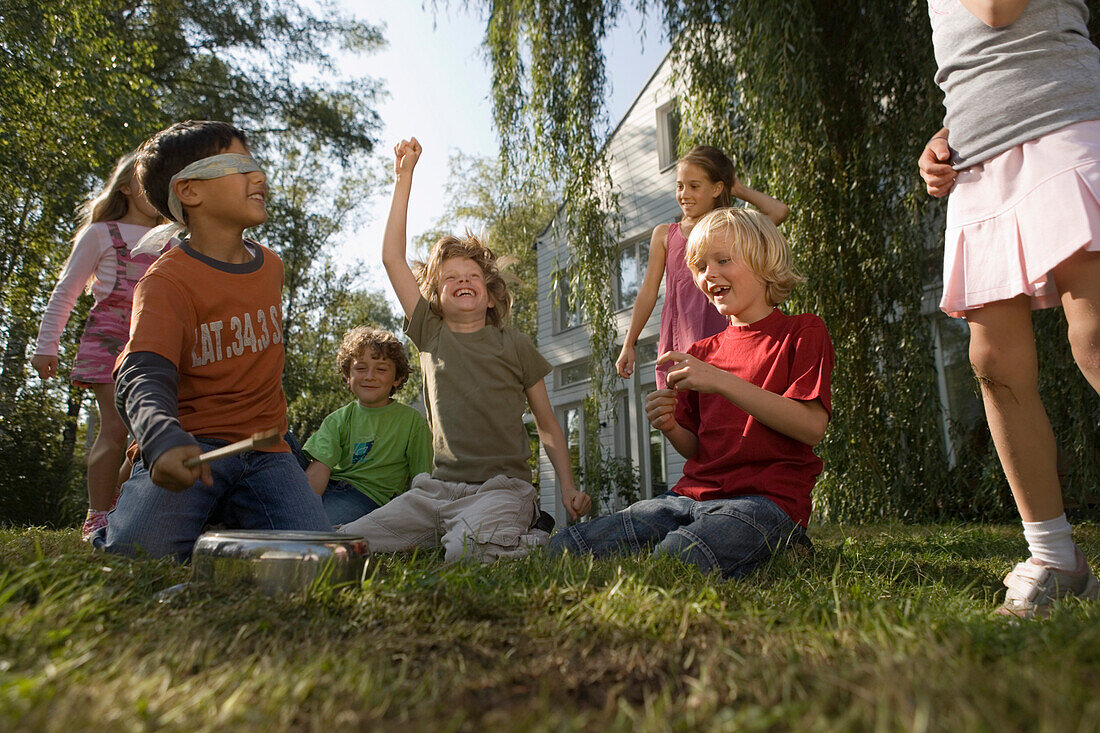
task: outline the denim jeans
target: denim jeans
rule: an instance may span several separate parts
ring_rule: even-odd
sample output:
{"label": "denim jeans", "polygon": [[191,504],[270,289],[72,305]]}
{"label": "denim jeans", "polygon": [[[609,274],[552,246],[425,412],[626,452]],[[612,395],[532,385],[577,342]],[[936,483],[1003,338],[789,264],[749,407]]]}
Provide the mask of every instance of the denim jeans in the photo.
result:
{"label": "denim jeans", "polygon": [[326,513],[330,522],[334,525],[342,525],[356,520],[380,507],[373,499],[347,482],[334,479],[330,479],[324,493],[321,498]]}
{"label": "denim jeans", "polygon": [[[199,481],[184,491],[175,492],[156,486],[142,460],[136,461],[130,478],[124,484],[116,507],[109,515],[106,531],[92,540],[95,546],[106,551],[130,556],[173,557],[181,562],[188,559],[195,541],[208,524],[221,523],[233,528],[331,531],[332,527],[325,514],[320,498],[312,491],[304,473],[291,453],[248,452],[212,462],[213,486],[209,487]],[[204,452],[225,445],[227,441],[198,439]]]}
{"label": "denim jeans", "polygon": [[669,491],[655,498],[638,502],[617,513],[567,527],[551,537],[548,553],[590,553],[597,557],[653,550],[654,554],[670,555],[697,566],[705,572],[718,571],[726,578],[740,578],[791,544],[810,544],[804,529],[791,520],[777,504],[762,496],[740,496],[735,498],[698,501]]}
{"label": "denim jeans", "polygon": [[[330,479],[321,498],[328,519],[334,525],[341,525],[354,521],[382,506],[347,482],[335,479]],[[284,436],[296,460],[303,470],[309,467],[311,459],[304,451],[301,444],[289,430]]]}

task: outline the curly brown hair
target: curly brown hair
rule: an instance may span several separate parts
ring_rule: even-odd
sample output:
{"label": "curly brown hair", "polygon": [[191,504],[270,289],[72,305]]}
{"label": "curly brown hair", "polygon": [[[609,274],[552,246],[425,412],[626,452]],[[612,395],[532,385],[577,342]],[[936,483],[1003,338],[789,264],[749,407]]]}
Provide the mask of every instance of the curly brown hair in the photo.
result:
{"label": "curly brown hair", "polygon": [[425,263],[416,262],[415,273],[417,281],[426,300],[434,313],[441,315],[439,284],[443,264],[446,260],[457,257],[467,258],[475,262],[481,269],[492,303],[486,313],[486,323],[498,328],[502,327],[510,312],[512,299],[506,280],[500,269],[497,256],[475,235],[468,230],[465,237],[447,235],[439,239],[432,248]]}
{"label": "curly brown hair", "polygon": [[369,349],[372,356],[390,360],[395,366],[395,381],[390,393],[392,396],[404,383],[411,372],[405,348],[393,333],[383,329],[366,326],[358,326],[346,333],[341,344],[337,358],[339,371],[345,381],[349,380],[351,365],[365,350]]}

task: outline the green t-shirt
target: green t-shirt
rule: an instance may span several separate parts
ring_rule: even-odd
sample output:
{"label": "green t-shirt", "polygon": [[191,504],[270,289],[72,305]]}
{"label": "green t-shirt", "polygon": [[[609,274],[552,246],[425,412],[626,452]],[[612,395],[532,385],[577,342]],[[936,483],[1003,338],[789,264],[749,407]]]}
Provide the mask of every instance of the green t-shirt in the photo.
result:
{"label": "green t-shirt", "polygon": [[320,427],[304,445],[305,452],[331,469],[330,478],[347,482],[381,505],[407,489],[411,476],[433,470],[431,434],[424,417],[415,409],[395,401],[383,407],[369,409],[354,401],[327,416]]}
{"label": "green t-shirt", "polygon": [[530,452],[529,438],[522,420],[527,406],[525,390],[541,381],[552,369],[527,336],[513,328],[486,326],[473,333],[452,332],[421,298],[406,326],[406,333],[420,351],[425,396],[432,427],[435,462],[434,478],[447,481],[482,483],[499,474],[531,482],[531,470],[527,463]]}

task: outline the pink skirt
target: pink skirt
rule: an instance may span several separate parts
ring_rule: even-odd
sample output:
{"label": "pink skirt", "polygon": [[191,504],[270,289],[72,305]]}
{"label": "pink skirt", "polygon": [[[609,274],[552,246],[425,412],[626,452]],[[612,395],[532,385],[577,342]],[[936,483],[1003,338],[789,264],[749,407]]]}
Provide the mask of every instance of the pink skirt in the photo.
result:
{"label": "pink skirt", "polygon": [[1100,251],[1100,120],[1077,123],[1009,149],[988,160],[960,170],[948,204],[944,259],[942,310],[953,317],[963,317],[967,310],[1027,293],[1035,310],[1061,304],[1051,270],[1079,250]]}

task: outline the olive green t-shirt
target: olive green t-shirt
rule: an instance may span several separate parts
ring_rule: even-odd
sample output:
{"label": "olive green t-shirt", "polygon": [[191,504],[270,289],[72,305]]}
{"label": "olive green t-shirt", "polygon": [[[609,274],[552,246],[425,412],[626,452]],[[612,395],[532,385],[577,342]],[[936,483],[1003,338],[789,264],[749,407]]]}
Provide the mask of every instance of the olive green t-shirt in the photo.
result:
{"label": "olive green t-shirt", "polygon": [[529,439],[522,418],[527,406],[525,390],[540,382],[552,369],[528,337],[513,328],[487,326],[473,333],[452,332],[422,297],[406,325],[406,333],[420,351],[425,396],[432,430],[435,459],[433,478],[479,484],[499,474],[531,482]]}
{"label": "olive green t-shirt", "polygon": [[354,401],[326,416],[320,427],[302,447],[309,456],[331,468],[330,478],[347,482],[382,506],[396,495],[405,491],[412,476],[433,470],[430,432],[423,416],[413,408],[395,401],[383,407],[369,408]]}

